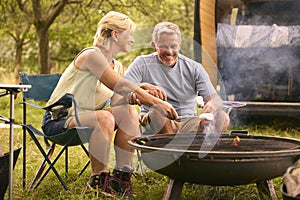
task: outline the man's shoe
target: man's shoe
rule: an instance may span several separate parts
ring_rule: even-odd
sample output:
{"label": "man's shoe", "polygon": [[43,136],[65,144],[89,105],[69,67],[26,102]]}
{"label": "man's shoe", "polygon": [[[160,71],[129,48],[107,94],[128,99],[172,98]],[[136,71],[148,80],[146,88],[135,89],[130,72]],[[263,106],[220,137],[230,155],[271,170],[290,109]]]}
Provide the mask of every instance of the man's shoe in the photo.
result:
{"label": "man's shoe", "polygon": [[119,195],[123,197],[129,198],[133,198],[134,196],[132,189],[131,177],[134,169],[126,165],[119,169],[115,169],[114,168],[113,173],[109,181],[109,183],[113,190]]}

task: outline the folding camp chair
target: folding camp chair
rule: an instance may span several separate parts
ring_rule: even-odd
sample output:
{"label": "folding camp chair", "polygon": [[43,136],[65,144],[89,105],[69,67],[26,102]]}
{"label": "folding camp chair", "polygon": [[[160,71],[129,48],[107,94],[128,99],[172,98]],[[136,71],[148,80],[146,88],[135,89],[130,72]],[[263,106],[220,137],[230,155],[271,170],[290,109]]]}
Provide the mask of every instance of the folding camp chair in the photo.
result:
{"label": "folding camp chair", "polygon": [[[88,152],[84,145],[84,143],[88,142],[92,129],[87,127],[81,127],[77,114],[77,106],[72,94],[66,94],[58,101],[52,105],[47,107],[43,107],[36,103],[46,101],[49,99],[61,75],[57,74],[28,75],[25,73],[20,73],[21,84],[29,84],[33,87],[27,91],[23,92],[23,113],[23,146],[24,148],[23,161],[26,162],[26,131],[30,135],[37,147],[43,155],[44,159],[41,166],[37,172],[29,188],[29,190],[37,188],[42,180],[43,180],[50,170],[52,170],[66,191],[69,190],[67,186],[57,171],[54,165],[65,151],[65,167],[66,177],[68,174],[68,147],[80,145],[88,156]],[[79,126],[75,128],[69,129],[65,132],[54,136],[47,136],[32,125],[27,123],[27,104],[36,108],[48,110],[55,106],[63,106],[67,108],[71,107],[73,105],[75,113],[75,117],[76,121]],[[64,146],[62,148],[52,162],[50,159],[55,148],[56,144]],[[43,136],[48,150],[45,151],[36,136]],[[26,180],[26,167],[24,162],[23,165],[23,179]],[[81,175],[88,166],[89,164],[89,160],[78,174]],[[49,166],[45,172],[44,172],[47,162]],[[52,142],[51,148],[48,141]],[[24,182],[22,186],[25,186]],[[42,115],[41,120],[42,122]]]}

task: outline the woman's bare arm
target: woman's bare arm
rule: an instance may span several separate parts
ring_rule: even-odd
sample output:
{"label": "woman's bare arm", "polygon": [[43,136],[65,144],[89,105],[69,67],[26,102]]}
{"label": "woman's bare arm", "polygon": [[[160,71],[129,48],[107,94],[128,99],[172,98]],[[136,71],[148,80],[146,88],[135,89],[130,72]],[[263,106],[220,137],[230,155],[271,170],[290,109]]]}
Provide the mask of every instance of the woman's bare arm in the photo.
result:
{"label": "woman's bare arm", "polygon": [[108,62],[106,57],[95,50],[91,49],[83,52],[77,58],[75,64],[76,67],[82,70],[88,70],[92,72],[101,82],[116,93],[124,97],[128,97],[128,93],[134,92],[141,103],[150,106],[157,106],[165,116],[171,119],[177,119],[178,115],[172,105],[164,101],[151,95],[146,91],[138,86],[138,85],[124,79],[119,75],[109,66],[111,62]]}

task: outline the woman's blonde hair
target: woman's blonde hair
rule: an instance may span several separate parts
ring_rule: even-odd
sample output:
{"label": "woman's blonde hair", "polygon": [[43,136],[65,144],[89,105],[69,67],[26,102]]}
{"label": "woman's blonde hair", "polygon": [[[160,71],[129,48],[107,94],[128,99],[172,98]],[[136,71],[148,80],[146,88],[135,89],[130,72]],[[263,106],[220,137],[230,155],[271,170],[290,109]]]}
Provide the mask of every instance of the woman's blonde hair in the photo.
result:
{"label": "woman's blonde hair", "polygon": [[94,37],[94,40],[93,45],[96,46],[100,45],[104,40],[108,39],[111,35],[111,31],[115,30],[121,32],[127,30],[134,30],[136,27],[135,23],[126,15],[115,11],[110,11],[100,20],[98,24],[96,33]]}

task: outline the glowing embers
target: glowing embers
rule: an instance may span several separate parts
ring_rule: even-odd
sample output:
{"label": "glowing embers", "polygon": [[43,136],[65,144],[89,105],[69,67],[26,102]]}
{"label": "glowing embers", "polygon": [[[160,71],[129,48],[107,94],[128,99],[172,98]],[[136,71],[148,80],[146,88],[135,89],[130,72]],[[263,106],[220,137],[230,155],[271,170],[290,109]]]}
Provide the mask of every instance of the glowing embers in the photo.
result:
{"label": "glowing embers", "polygon": [[237,136],[236,135],[231,145],[234,146],[238,146],[240,141],[240,138]]}

